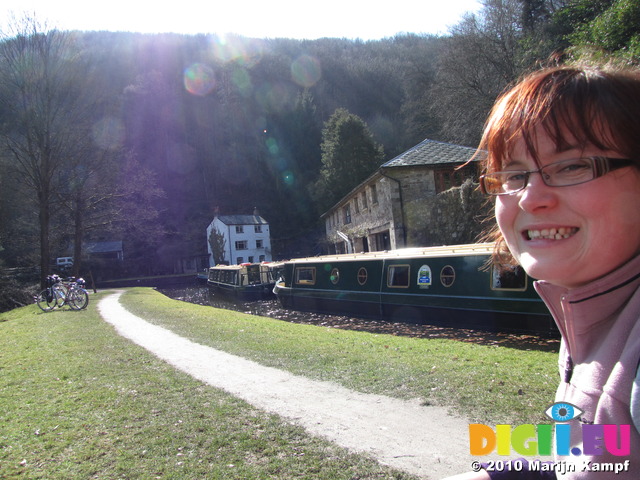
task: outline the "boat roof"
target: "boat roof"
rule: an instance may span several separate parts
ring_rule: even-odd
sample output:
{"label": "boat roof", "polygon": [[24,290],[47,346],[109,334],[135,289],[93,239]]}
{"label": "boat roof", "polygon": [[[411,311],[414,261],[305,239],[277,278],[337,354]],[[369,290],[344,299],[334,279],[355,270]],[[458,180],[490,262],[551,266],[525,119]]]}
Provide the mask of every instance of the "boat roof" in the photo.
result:
{"label": "boat roof", "polygon": [[490,255],[493,251],[494,247],[494,243],[479,243],[477,244],[465,244],[446,246],[424,247],[416,247],[393,250],[361,253],[341,254],[325,255],[313,257],[297,258],[289,260],[290,263],[309,263],[337,261],[357,261],[383,259],[408,258],[419,257],[450,257],[476,255]]}

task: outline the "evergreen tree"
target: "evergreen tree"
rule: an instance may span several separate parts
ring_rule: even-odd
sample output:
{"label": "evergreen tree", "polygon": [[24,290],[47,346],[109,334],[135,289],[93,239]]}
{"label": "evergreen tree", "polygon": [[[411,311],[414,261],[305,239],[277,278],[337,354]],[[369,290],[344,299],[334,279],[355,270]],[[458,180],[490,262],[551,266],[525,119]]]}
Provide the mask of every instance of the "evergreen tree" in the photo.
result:
{"label": "evergreen tree", "polygon": [[382,146],[375,141],[365,122],[359,117],[342,108],[338,108],[325,124],[322,135],[322,165],[319,178],[316,184],[316,198],[324,210],[336,202],[369,176],[383,163],[384,153]]}

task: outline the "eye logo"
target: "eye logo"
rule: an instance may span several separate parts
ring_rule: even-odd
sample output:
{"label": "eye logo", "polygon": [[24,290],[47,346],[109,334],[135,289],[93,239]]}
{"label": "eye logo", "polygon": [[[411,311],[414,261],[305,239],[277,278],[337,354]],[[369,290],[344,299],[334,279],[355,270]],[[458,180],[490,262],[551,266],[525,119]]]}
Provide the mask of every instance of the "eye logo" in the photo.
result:
{"label": "eye logo", "polygon": [[567,422],[574,419],[584,412],[575,406],[565,402],[559,402],[550,406],[544,413],[553,420],[557,422]]}

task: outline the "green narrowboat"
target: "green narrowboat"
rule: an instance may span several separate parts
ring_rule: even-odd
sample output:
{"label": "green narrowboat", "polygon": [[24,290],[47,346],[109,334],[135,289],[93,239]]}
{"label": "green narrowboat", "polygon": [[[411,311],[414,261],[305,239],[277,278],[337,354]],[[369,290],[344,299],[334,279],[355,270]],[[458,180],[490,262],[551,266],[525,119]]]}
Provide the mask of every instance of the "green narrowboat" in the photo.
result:
{"label": "green narrowboat", "polygon": [[503,331],[535,333],[556,336],[557,329],[546,307],[533,288],[531,280],[519,266],[502,272],[488,265],[493,243],[402,249],[393,251],[330,255],[286,261],[273,290],[284,308],[380,318],[395,322],[409,322]]}
{"label": "green narrowboat", "polygon": [[237,265],[219,265],[209,268],[207,283],[210,288],[215,291],[224,294],[229,294],[243,300],[249,300],[267,298],[273,296],[273,290],[275,282],[273,265],[264,263],[245,263]]}

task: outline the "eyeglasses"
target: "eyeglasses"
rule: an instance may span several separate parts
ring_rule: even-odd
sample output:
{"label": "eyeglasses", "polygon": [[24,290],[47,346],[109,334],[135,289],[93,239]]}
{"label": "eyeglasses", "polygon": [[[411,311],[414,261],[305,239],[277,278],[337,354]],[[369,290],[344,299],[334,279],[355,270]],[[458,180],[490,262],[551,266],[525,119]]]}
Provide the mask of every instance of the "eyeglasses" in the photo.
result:
{"label": "eyeglasses", "polygon": [[588,182],[602,176],[611,171],[621,168],[637,164],[634,160],[628,159],[594,156],[582,158],[569,159],[549,164],[539,169],[528,171],[524,170],[500,171],[486,174],[479,177],[481,191],[486,195],[506,195],[515,193],[522,190],[527,186],[529,178],[532,173],[540,173],[545,185],[555,187],[571,186]]}

